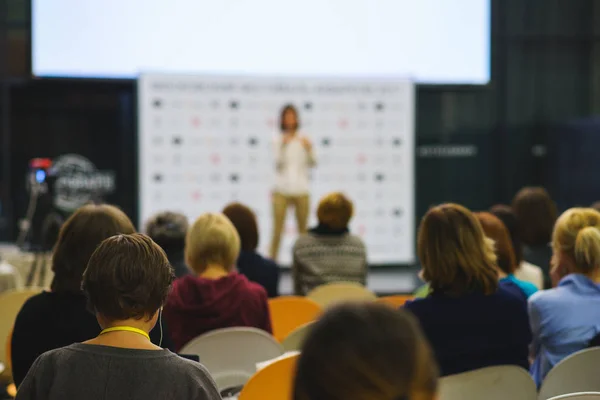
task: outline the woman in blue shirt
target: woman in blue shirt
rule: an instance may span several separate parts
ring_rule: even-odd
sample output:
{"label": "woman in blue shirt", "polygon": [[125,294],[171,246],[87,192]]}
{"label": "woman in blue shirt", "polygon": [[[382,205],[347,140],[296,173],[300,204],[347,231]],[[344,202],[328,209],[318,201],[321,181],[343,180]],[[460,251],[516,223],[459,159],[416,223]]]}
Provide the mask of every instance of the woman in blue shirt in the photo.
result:
{"label": "woman in blue shirt", "polygon": [[533,335],[532,356],[536,358],[530,370],[538,386],[550,370],[565,357],[588,346],[590,340],[600,332],[600,213],[590,208],[573,208],[563,213],[557,221],[553,232],[552,245],[553,252],[551,273],[553,282],[559,284],[555,288],[540,292],[532,296],[529,301],[529,313]]}

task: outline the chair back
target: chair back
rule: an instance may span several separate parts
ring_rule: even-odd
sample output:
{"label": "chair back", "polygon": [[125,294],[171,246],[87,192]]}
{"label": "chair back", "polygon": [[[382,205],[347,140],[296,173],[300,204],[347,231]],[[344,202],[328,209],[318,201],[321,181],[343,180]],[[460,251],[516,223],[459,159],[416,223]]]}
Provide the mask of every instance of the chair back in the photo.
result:
{"label": "chair back", "polygon": [[567,394],[551,398],[550,400],[600,400],[600,392],[581,392],[579,393],[575,393]]}
{"label": "chair back", "polygon": [[314,323],[315,322],[310,322],[297,328],[288,335],[281,343],[285,352],[294,351],[301,351],[302,346],[306,337],[310,331]]}
{"label": "chair back", "polygon": [[337,303],[352,301],[375,301],[377,298],[375,294],[365,287],[357,283],[351,282],[335,282],[322,285],[314,289],[307,294],[308,298],[314,301],[324,308],[328,307]]}
{"label": "chair back", "polygon": [[595,347],[579,351],[565,358],[550,370],[542,383],[538,399],[549,399],[560,395],[583,392],[583,391],[596,392],[600,392],[600,379],[598,379],[598,372],[600,369],[600,348]]}
{"label": "chair back", "polygon": [[414,296],[410,295],[394,295],[390,296],[386,296],[380,297],[376,300],[376,302],[384,304],[389,305],[395,308],[399,308],[403,306],[406,302],[414,299]]}
{"label": "chair back", "polygon": [[494,366],[448,376],[440,379],[439,390],[439,400],[462,400],[466,399],[473,400],[534,400],[538,397],[535,383],[527,371],[521,367],[513,366]]}
{"label": "chair back", "polygon": [[198,355],[200,361],[208,370],[215,381],[220,391],[243,385],[256,371],[256,364],[281,356],[283,352],[281,345],[269,334],[259,329],[246,327],[235,327],[212,331],[199,336],[187,343],[178,353],[183,354],[189,354]]}
{"label": "chair back", "polygon": [[0,345],[0,362],[4,363],[7,367],[10,363],[7,359],[7,346],[4,345],[7,341],[12,331],[16,318],[24,303],[31,297],[41,292],[42,288],[28,288],[24,289],[19,289],[9,290],[0,294]]}
{"label": "chair back", "polygon": [[292,400],[293,383],[297,361],[299,356],[298,354],[283,358],[271,364],[260,370],[254,375],[250,379],[246,384],[239,395],[238,400]]}
{"label": "chair back", "polygon": [[273,331],[273,335],[280,343],[293,331],[299,327],[315,320],[322,311],[321,307],[315,302],[305,297],[293,296],[287,297],[280,297],[269,300],[269,307]]}

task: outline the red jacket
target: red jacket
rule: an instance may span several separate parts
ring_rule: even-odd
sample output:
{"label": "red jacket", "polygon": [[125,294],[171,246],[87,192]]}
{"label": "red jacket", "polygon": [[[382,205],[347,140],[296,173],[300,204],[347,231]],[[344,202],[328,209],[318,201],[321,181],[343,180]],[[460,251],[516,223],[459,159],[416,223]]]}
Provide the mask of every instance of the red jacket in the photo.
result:
{"label": "red jacket", "polygon": [[189,275],[180,278],[175,281],[171,292],[168,297],[163,311],[171,337],[177,351],[194,338],[209,331],[222,328],[243,326],[259,328],[272,333],[266,290],[260,285],[250,282],[244,275],[234,272],[227,276],[216,280],[207,279]]}

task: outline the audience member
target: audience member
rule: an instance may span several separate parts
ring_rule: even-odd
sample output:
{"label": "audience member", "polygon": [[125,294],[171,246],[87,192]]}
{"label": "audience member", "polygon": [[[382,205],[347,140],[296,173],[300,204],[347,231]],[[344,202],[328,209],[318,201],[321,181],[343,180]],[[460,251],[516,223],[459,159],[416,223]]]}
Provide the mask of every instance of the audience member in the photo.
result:
{"label": "audience member", "polygon": [[535,360],[530,370],[538,386],[550,369],[567,356],[588,346],[590,340],[600,333],[600,212],[590,208],[573,208],[563,213],[557,221],[553,234],[552,243],[553,256],[552,261],[552,278],[557,287],[533,295],[529,301],[529,311],[533,335],[532,354]]}
{"label": "audience member", "polygon": [[518,192],[513,200],[512,205],[513,210],[517,218],[519,235],[524,245],[523,250],[523,258],[527,261],[542,268],[544,275],[544,287],[547,288],[551,287],[550,270],[550,260],[552,256],[552,251],[549,245],[551,239],[552,231],[557,215],[556,206],[545,189],[541,187],[525,187]]}
{"label": "audience member", "polygon": [[269,297],[277,297],[280,274],[279,266],[273,261],[262,256],[256,251],[259,241],[259,235],[257,221],[256,217],[253,211],[245,205],[238,203],[232,203],[225,207],[223,214],[228,217],[233,224],[237,231],[241,241],[241,249],[240,254],[237,260],[237,268],[240,273],[244,275],[251,281],[259,284],[265,288]]}
{"label": "audience member", "polygon": [[102,330],[96,338],[44,353],[34,363],[17,393],[17,400],[38,400],[62,398],[69,399],[129,399],[133,400],[164,399],[221,399],[215,383],[201,364],[180,357],[151,343],[148,333],[156,324],[174,276],[166,255],[152,240],[140,234],[114,236],[103,241],[91,257],[83,277],[83,288],[87,297],[90,310],[94,311],[97,321]]}
{"label": "audience member", "polygon": [[514,251],[509,236],[508,231],[500,219],[488,212],[479,212],[475,214],[481,225],[485,235],[494,241],[494,247],[497,258],[496,264],[499,270],[500,282],[509,281],[514,283],[527,298],[539,290],[532,283],[520,280],[513,276],[517,266]]}
{"label": "audience member", "polygon": [[510,206],[504,205],[495,205],[490,210],[490,212],[501,220],[507,229],[511,240],[515,256],[517,267],[514,273],[515,277],[521,280],[533,283],[539,291],[544,289],[544,276],[542,270],[539,266],[535,265],[523,260],[523,245],[518,233],[516,217]]}
{"label": "audience member", "polygon": [[188,275],[176,280],[166,302],[164,313],[177,349],[181,349],[188,342],[199,335],[215,329],[240,326],[256,327],[272,333],[266,290],[263,287],[250,281],[244,276],[235,271],[235,265],[240,249],[240,238],[232,223],[222,214],[207,213],[199,217],[189,229],[186,239],[185,255],[187,263],[196,275]]}
{"label": "audience member", "polygon": [[176,277],[184,276],[190,273],[185,263],[184,253],[185,243],[185,238],[188,228],[188,221],[186,216],[179,213],[166,211],[154,215],[147,223],[145,229],[146,233],[164,250],[174,270]]}
{"label": "audience member", "polygon": [[330,309],[312,328],[305,342],[298,362],[293,392],[293,400],[327,399],[332,400],[398,400],[402,399],[421,400],[432,400],[436,398],[437,386],[437,369],[428,344],[424,338],[418,324],[410,314],[377,304],[346,304]]}
{"label": "audience member", "polygon": [[506,290],[507,286],[516,287],[512,282],[499,283],[493,244],[491,240],[485,237],[482,227],[473,214],[467,208],[454,204],[445,204],[433,208],[422,218],[418,234],[418,254],[423,270],[423,279],[431,284],[428,297],[406,303],[405,308],[414,313],[419,320],[426,336],[431,344],[443,375],[454,374],[493,365],[516,365],[528,369],[528,346],[531,340],[531,335],[525,302]]}
{"label": "audience member", "polygon": [[298,295],[304,295],[314,288],[323,284],[338,281],[346,281],[355,282],[366,285],[367,274],[368,270],[366,246],[360,237],[349,232],[348,224],[353,214],[353,203],[344,195],[338,192],[329,194],[322,198],[317,209],[318,225],[297,239],[293,249],[293,260],[292,271],[294,286],[294,292]]}
{"label": "audience member", "polygon": [[[106,205],[86,205],[76,211],[61,228],[56,246],[53,253],[52,268],[54,275],[50,292],[45,291],[29,299],[24,305],[17,316],[13,332],[11,346],[12,370],[15,383],[18,386],[37,357],[47,351],[90,339],[98,335],[100,328],[93,314],[86,309],[86,299],[81,290],[82,275],[94,250],[106,238],[119,234],[129,234],[135,232],[133,224],[125,214],[114,206]],[[160,344],[160,330],[158,327],[151,332],[153,343]],[[170,347],[170,341],[165,331],[163,345]]]}

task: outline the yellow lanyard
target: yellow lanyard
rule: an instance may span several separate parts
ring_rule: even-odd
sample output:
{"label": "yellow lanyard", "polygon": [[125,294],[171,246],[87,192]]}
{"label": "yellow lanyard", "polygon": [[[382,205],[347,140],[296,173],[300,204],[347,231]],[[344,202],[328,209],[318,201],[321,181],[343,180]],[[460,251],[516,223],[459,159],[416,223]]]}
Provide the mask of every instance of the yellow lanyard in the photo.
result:
{"label": "yellow lanyard", "polygon": [[124,331],[136,333],[145,337],[149,340],[150,340],[149,334],[146,332],[140,329],[128,326],[114,326],[116,327],[107,328],[101,331],[100,335],[102,335],[106,333],[118,331]]}

